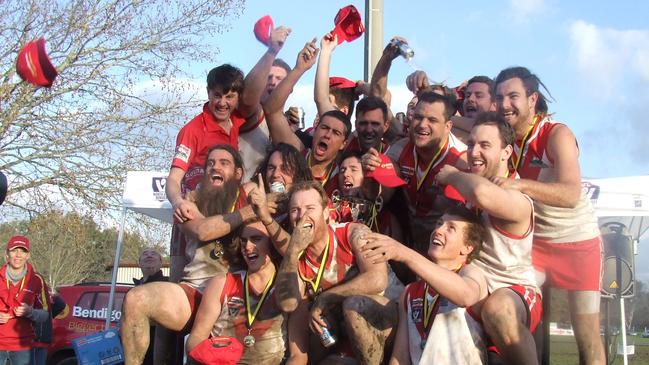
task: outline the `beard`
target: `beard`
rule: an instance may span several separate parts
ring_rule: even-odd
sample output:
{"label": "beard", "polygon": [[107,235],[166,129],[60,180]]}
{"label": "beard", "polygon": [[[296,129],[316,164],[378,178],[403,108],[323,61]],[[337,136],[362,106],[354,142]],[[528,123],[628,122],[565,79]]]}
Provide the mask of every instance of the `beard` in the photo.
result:
{"label": "beard", "polygon": [[197,190],[196,202],[199,210],[206,217],[222,214],[226,214],[231,212],[236,199],[239,186],[239,181],[233,178],[229,179],[220,187],[213,187],[209,178],[205,174],[201,183]]}

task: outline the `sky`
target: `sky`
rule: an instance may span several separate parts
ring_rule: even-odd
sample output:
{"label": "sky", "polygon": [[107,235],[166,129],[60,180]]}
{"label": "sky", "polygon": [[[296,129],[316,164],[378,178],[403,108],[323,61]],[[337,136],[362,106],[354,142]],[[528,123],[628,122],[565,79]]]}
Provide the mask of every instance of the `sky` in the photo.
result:
{"label": "sky", "polygon": [[[424,70],[430,79],[455,86],[475,75],[495,77],[500,70],[510,66],[524,66],[536,73],[547,87],[554,101],[548,105],[556,120],[566,123],[576,135],[580,148],[581,176],[595,178],[649,175],[649,161],[645,152],[649,139],[649,125],[644,119],[649,111],[649,3],[631,0],[609,1],[505,0],[488,2],[480,1],[447,2],[437,1],[402,1],[384,0],[383,21],[383,45],[396,35],[406,38],[416,54],[409,65],[402,57],[394,61],[389,76],[389,87],[393,95],[392,111],[403,111],[411,95],[405,86],[405,77],[416,69]],[[253,25],[261,16],[270,15],[276,26],[285,25],[293,30],[279,56],[293,66],[297,54],[304,44],[315,37],[319,39],[333,28],[333,20],[338,9],[349,4],[355,5],[364,19],[365,5],[363,1],[327,1],[249,0],[240,18],[231,20],[231,30],[205,38],[206,46],[218,50],[214,64],[191,61],[186,68],[198,85],[204,85],[204,78],[209,69],[221,63],[231,63],[248,73],[266,49],[253,37]],[[331,63],[331,75],[357,80],[363,78],[364,43],[362,37],[352,42],[340,44],[334,51]],[[315,115],[312,89],[315,65],[298,83],[288,104],[304,106],[308,121]],[[649,238],[640,242],[636,264],[638,278],[649,281]]]}

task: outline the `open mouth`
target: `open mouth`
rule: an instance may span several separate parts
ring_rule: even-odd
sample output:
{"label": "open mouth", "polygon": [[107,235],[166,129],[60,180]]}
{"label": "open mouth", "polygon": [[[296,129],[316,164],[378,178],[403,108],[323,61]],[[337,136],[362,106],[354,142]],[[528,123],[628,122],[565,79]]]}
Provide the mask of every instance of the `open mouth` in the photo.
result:
{"label": "open mouth", "polygon": [[442,241],[436,238],[431,241],[431,244],[436,246],[443,247],[444,245]]}
{"label": "open mouth", "polygon": [[477,108],[473,105],[467,105],[465,108],[465,110],[467,113],[470,112],[477,112]]}
{"label": "open mouth", "polygon": [[304,223],[302,227],[304,228],[311,229],[313,228],[313,224],[309,222],[305,223]]}
{"label": "open mouth", "polygon": [[343,185],[345,187],[343,188],[349,189],[354,187],[354,184],[353,183],[349,181],[345,181]]}
{"label": "open mouth", "polygon": [[328,144],[322,141],[320,141],[315,147],[315,154],[320,155],[324,155],[326,152],[328,148]]}
{"label": "open mouth", "polygon": [[513,111],[506,111],[502,113],[503,117],[508,118],[514,117],[515,116],[515,112]]}
{"label": "open mouth", "polygon": [[219,173],[215,173],[211,175],[211,177],[212,183],[221,184],[224,182],[224,177]]}
{"label": "open mouth", "polygon": [[246,257],[250,263],[255,262],[259,257],[260,256],[256,253],[250,253],[246,255]]}

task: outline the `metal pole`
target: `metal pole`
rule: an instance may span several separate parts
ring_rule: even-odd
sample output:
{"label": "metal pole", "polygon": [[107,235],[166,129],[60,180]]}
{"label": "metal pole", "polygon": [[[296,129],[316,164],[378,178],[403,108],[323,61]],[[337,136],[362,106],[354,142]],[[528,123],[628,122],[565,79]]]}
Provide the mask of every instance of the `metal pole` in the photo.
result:
{"label": "metal pole", "polygon": [[627,344],[626,332],[625,317],[625,312],[624,299],[621,295],[619,298],[620,302],[620,307],[621,329],[622,338],[623,352],[623,365],[628,365]]}
{"label": "metal pole", "polygon": [[365,35],[364,80],[369,83],[372,73],[382,54],[383,48],[383,0],[365,0],[365,25],[366,31]]}
{"label": "metal pole", "polygon": [[122,244],[125,227],[125,220],[127,212],[126,206],[123,207],[121,222],[118,236],[116,244],[116,249],[113,267],[109,300],[107,311],[107,315],[105,325],[105,330],[109,330],[110,326],[111,319],[114,302],[115,291],[116,287],[117,275],[118,270]]}

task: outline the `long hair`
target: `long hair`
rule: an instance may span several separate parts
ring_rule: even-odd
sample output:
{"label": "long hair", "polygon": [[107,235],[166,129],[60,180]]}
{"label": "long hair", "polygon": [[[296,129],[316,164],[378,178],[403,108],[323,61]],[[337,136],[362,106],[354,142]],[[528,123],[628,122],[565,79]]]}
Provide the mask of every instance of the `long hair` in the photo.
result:
{"label": "long hair", "polygon": [[293,183],[297,183],[312,180],[313,178],[312,173],[304,157],[294,146],[284,143],[279,143],[276,145],[271,147],[264,159],[259,165],[254,174],[261,174],[267,192],[269,188],[266,178],[266,173],[269,161],[273,153],[278,152],[281,154],[282,162],[282,169],[286,169],[284,172],[293,176]]}
{"label": "long hair", "polygon": [[526,96],[528,96],[535,92],[539,95],[535,108],[535,112],[544,115],[548,114],[548,98],[538,89],[540,84],[552,100],[554,99],[548,89],[539,78],[539,77],[526,68],[521,66],[516,66],[502,70],[494,80],[494,89],[492,93],[495,95],[495,91],[500,83],[515,78],[521,79],[526,91]]}

